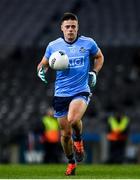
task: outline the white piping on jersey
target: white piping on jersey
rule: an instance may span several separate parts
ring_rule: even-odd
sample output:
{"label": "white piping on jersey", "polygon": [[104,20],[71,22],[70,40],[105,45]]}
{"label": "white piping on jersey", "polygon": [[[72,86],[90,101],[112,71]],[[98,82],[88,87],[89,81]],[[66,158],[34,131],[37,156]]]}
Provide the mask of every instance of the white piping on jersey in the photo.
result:
{"label": "white piping on jersey", "polygon": [[61,38],[59,38],[55,40],[50,42],[49,45],[51,46],[60,42],[64,40]]}
{"label": "white piping on jersey", "polygon": [[84,36],[80,36],[79,39],[84,40],[88,40],[93,42],[94,40],[92,38]]}

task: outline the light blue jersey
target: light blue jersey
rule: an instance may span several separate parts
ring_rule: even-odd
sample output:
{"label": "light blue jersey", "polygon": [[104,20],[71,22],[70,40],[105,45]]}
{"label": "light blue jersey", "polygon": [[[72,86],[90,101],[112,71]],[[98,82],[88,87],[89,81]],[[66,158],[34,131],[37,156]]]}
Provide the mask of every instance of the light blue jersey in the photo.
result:
{"label": "light blue jersey", "polygon": [[55,96],[64,97],[69,97],[81,92],[90,92],[90,89],[88,83],[88,74],[90,67],[90,55],[95,56],[98,51],[99,48],[94,40],[90,38],[83,36],[79,36],[75,42],[71,44],[66,42],[63,38],[59,38],[54,41],[50,42],[46,49],[45,56],[48,59],[53,52],[60,50],[64,52],[68,55],[69,59],[69,67],[67,70],[59,71],[56,72],[55,91]]}

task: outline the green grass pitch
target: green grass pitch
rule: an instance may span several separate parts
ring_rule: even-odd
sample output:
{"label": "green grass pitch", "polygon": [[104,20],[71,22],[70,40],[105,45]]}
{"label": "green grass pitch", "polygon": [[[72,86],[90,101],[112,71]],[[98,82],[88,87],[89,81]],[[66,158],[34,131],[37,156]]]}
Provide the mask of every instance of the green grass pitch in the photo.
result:
{"label": "green grass pitch", "polygon": [[64,175],[65,170],[66,168],[66,164],[56,164],[36,165],[30,164],[32,165],[0,165],[0,179],[140,179],[140,165],[96,165],[94,164],[90,165],[82,164],[78,165],[76,172],[76,174],[77,175],[68,177]]}

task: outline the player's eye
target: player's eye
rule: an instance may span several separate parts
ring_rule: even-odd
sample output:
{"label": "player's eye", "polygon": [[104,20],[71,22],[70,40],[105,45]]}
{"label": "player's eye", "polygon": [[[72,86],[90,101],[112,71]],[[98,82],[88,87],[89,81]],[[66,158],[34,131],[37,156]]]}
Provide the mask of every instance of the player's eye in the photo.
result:
{"label": "player's eye", "polygon": [[71,28],[74,29],[77,27],[74,25],[72,25]]}
{"label": "player's eye", "polygon": [[65,28],[68,29],[70,28],[70,25],[66,25]]}

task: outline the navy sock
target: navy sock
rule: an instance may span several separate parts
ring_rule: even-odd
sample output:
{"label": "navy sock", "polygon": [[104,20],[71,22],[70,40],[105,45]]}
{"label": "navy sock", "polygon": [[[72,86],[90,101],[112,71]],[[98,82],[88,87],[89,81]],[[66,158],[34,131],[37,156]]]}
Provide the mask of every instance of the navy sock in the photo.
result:
{"label": "navy sock", "polygon": [[77,134],[74,134],[73,139],[75,141],[81,141],[82,137],[82,135],[81,134],[75,135]]}
{"label": "navy sock", "polygon": [[67,156],[68,160],[69,163],[74,164],[75,164],[75,161],[73,153],[71,155]]}

